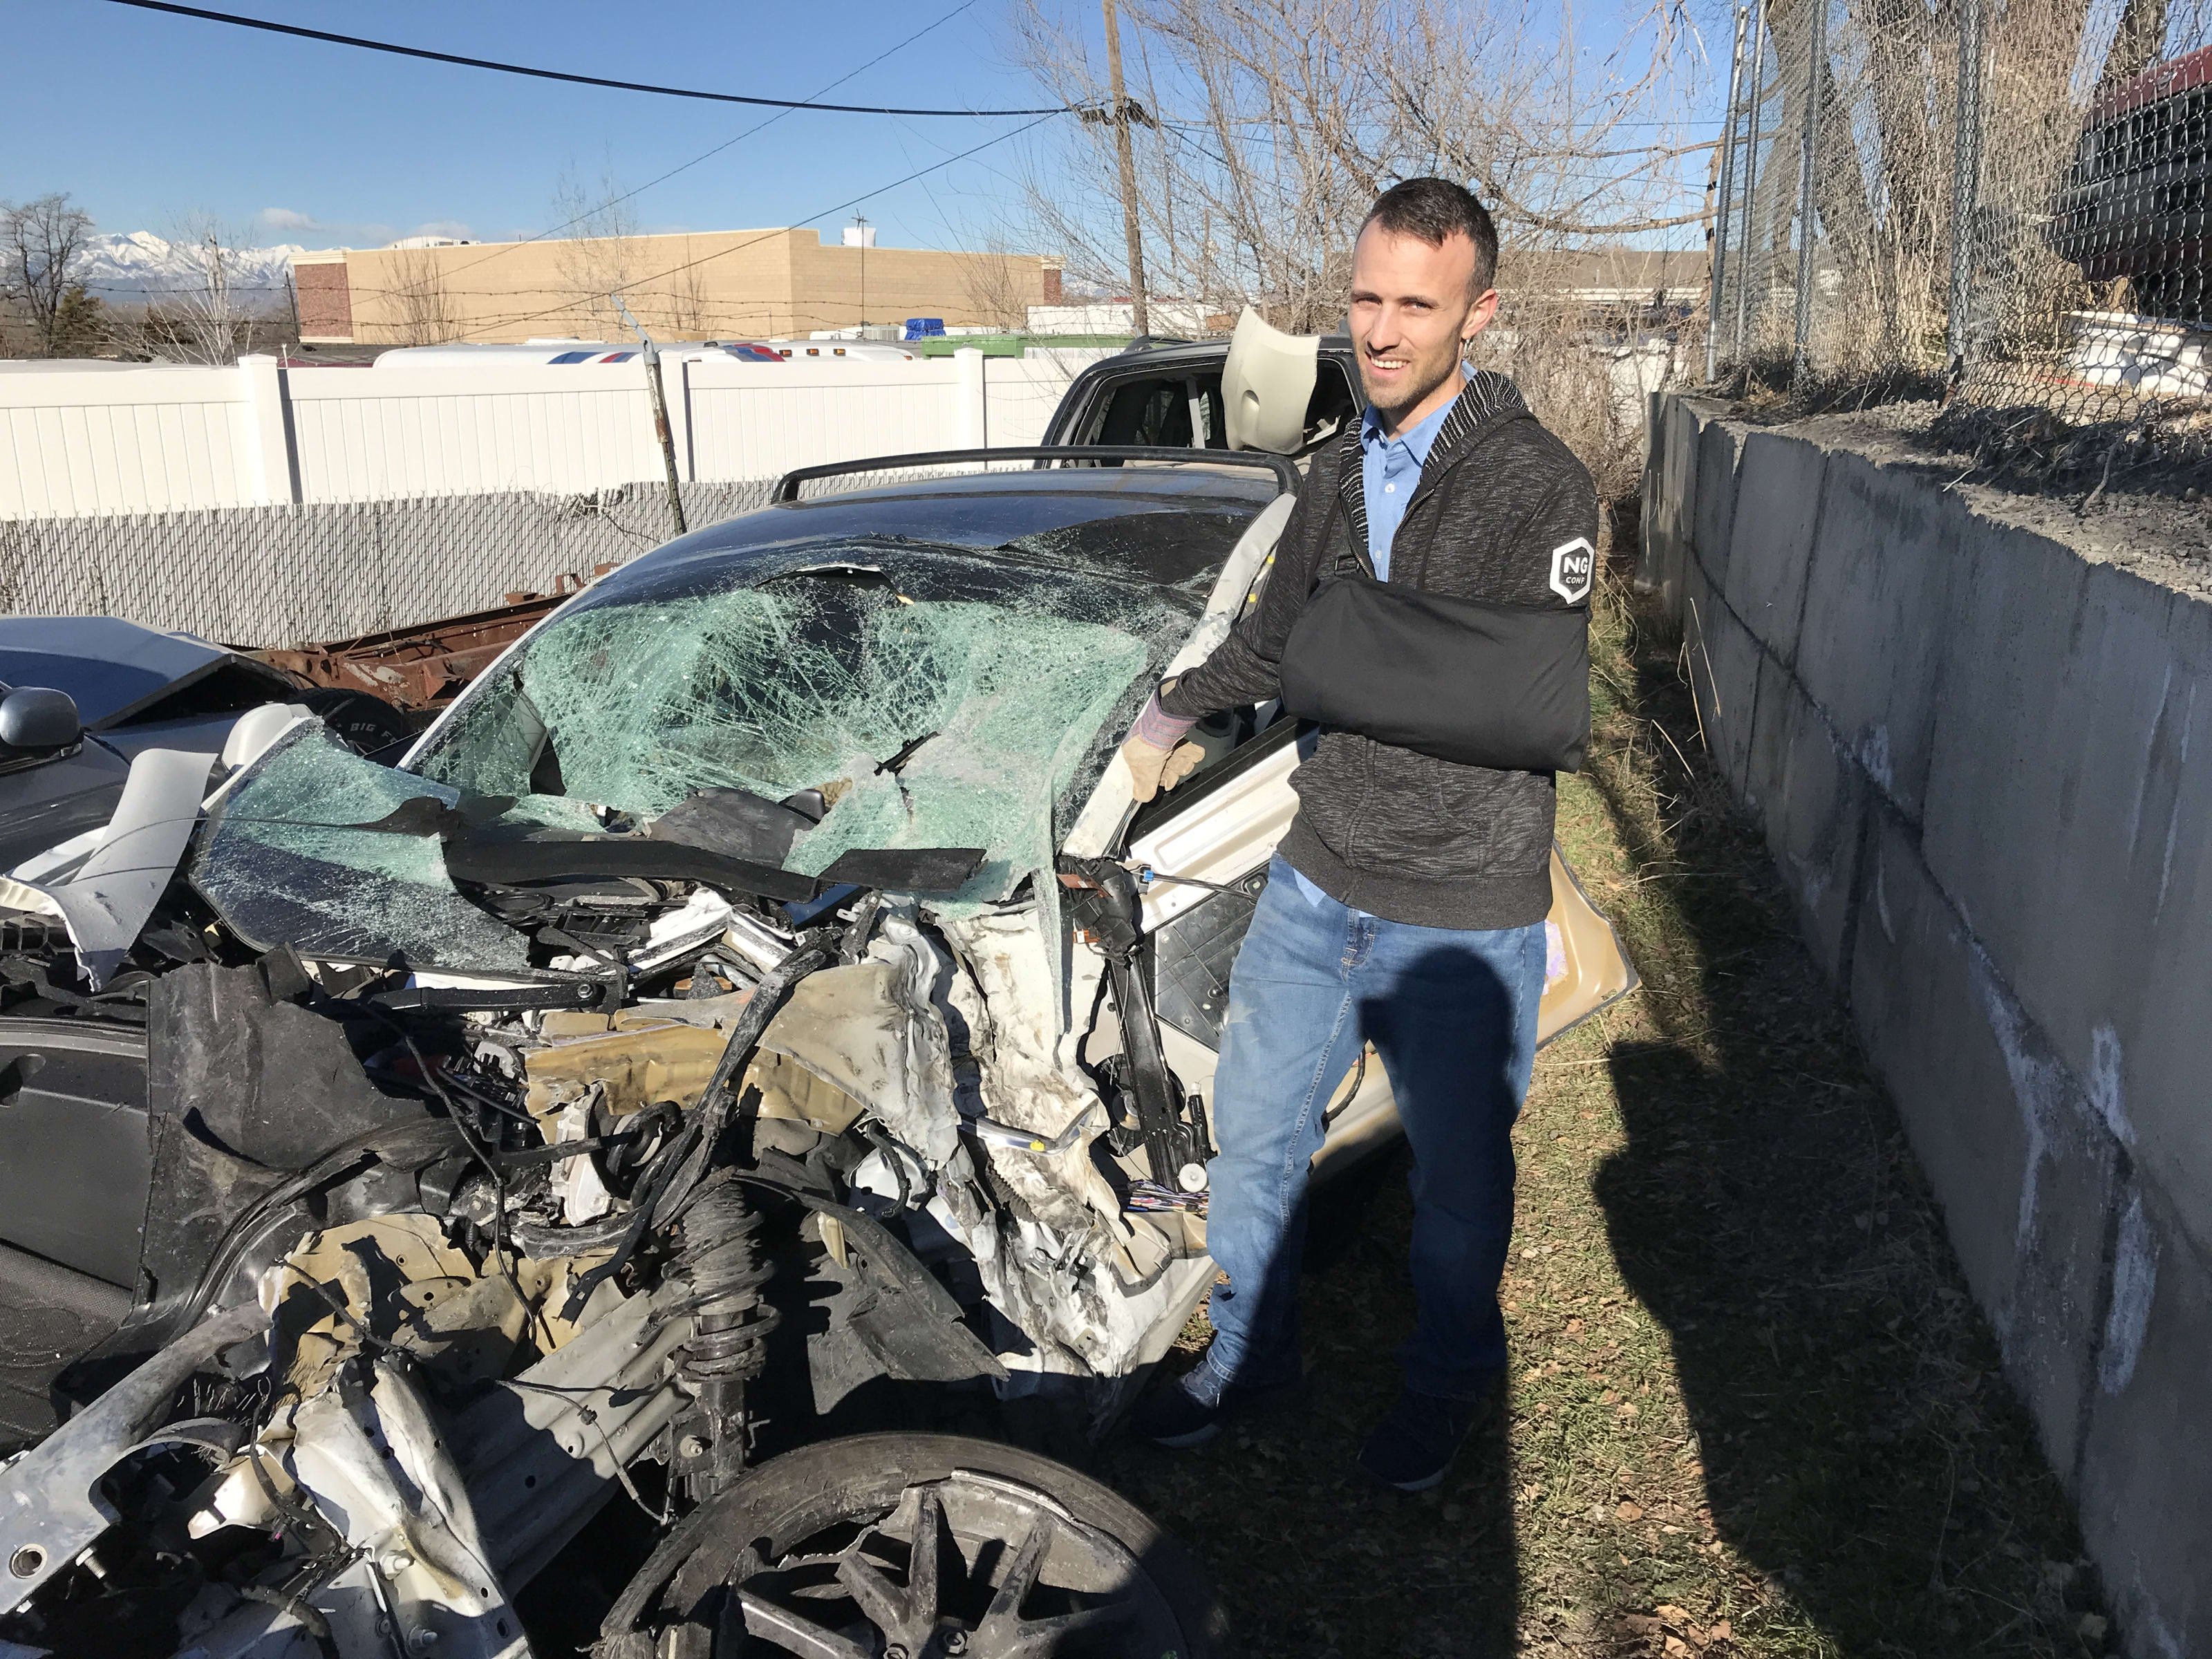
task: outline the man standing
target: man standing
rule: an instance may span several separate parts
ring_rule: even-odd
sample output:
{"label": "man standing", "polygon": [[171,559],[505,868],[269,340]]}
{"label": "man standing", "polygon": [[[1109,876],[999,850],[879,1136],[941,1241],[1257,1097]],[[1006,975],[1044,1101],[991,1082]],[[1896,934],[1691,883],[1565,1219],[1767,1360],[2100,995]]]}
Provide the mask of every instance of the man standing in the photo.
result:
{"label": "man standing", "polygon": [[[1358,428],[1316,456],[1260,599],[1211,659],[1162,686],[1122,747],[1141,799],[1175,785],[1196,757],[1182,736],[1206,712],[1274,699],[1320,721],[1318,738],[1291,781],[1301,799],[1235,965],[1214,1097],[1209,1247],[1230,1280],[1212,1294],[1213,1345],[1196,1369],[1139,1402],[1138,1431],[1171,1447],[1200,1443],[1234,1413],[1299,1378],[1297,1303],[1309,1162],[1323,1140],[1325,1106],[1368,1041],[1385,1065],[1413,1154],[1412,1273],[1419,1306],[1398,1403],[1365,1443],[1359,1462],[1382,1481],[1412,1492],[1437,1485],[1507,1359],[1497,1292],[1510,1241],[1515,1168],[1509,1135],[1530,1077],[1545,966],[1555,766],[1578,763],[1580,739],[1552,761],[1522,683],[1548,678],[1553,726],[1589,722],[1584,626],[1598,523],[1591,479],[1502,375],[1462,369],[1467,347],[1495,315],[1496,232],[1484,207],[1459,184],[1427,177],[1396,185],[1376,201],[1356,242],[1348,323],[1369,405]],[[1346,641],[1407,641],[1405,650],[1347,647]]]}

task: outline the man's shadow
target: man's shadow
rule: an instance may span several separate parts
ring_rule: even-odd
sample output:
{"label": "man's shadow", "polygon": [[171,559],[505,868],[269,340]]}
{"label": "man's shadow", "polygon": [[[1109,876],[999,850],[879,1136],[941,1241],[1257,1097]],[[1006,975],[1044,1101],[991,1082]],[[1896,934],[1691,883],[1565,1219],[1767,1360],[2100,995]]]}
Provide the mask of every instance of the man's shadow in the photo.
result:
{"label": "man's shadow", "polygon": [[[2072,1651],[2071,1625],[2094,1590],[2070,1565],[2080,1549],[2066,1499],[2045,1466],[2026,1414],[2000,1376],[1996,1344],[1976,1313],[1891,1101],[1864,1067],[1847,1014],[1798,941],[1786,900],[1751,831],[1713,811],[1674,849],[1698,877],[1669,883],[1668,963],[1642,962],[1660,1040],[1616,1043],[1607,1058],[1626,1138],[1592,1178],[1621,1275],[1668,1334],[1714,1529],[1766,1582],[1736,1607],[1739,1639],[1746,1608],[1813,1627],[1839,1653],[2045,1651],[2036,1639],[2056,1634]],[[1644,702],[1691,723],[1668,664],[1645,662]],[[1607,794],[1616,824],[1633,841],[1632,804]]]}
{"label": "man's shadow", "polygon": [[[1351,1512],[1310,1517],[1323,1527],[1336,1524],[1382,1552],[1350,1563],[1340,1585],[1317,1598],[1367,1608],[1340,1626],[1340,1651],[1347,1656],[1431,1653],[1464,1659],[1512,1655],[1518,1648],[1520,1570],[1511,1480],[1510,1388],[1490,1392],[1442,1487],[1416,1498],[1393,1493],[1352,1471],[1348,1481]],[[1301,1305],[1311,1379],[1311,1419],[1335,1456],[1347,1466],[1366,1433],[1388,1409],[1401,1383],[1399,1349],[1413,1328],[1415,1306],[1407,1266],[1412,1237],[1411,1153],[1402,1141],[1315,1191]]]}
{"label": "man's shadow", "polygon": [[[1510,1416],[1505,1389],[1491,1393],[1442,1486],[1414,1497],[1389,1491],[1355,1465],[1364,1439],[1389,1411],[1401,1385],[1400,1349],[1413,1329],[1416,1308],[1408,1266],[1413,1221],[1410,1151],[1400,1140],[1312,1188],[1299,1291],[1306,1383],[1295,1401],[1236,1423],[1198,1452],[1160,1451],[1125,1434],[1114,1443],[1109,1476],[1200,1553],[1230,1608],[1238,1652],[1293,1659],[1413,1655],[1498,1659],[1516,1652],[1520,1576],[1510,1483]],[[1173,1354],[1163,1370],[1185,1370],[1196,1353]]]}

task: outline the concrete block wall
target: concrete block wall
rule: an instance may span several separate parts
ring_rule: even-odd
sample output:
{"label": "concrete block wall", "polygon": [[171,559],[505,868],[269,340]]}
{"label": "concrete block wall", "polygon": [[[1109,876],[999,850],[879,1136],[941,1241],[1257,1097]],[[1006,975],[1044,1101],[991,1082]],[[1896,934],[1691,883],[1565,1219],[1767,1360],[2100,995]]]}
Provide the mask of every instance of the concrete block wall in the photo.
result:
{"label": "concrete block wall", "polygon": [[1653,398],[1639,577],[1682,622],[1705,739],[1738,799],[1760,825],[1814,956],[1848,1006],[1944,1210],[1950,1236],[2054,1467],[2072,1494],[2131,1656],[2212,1656],[2212,606],[2007,520],[2002,501],[1857,450],[1820,424],[1754,429],[1707,400],[1664,395]]}

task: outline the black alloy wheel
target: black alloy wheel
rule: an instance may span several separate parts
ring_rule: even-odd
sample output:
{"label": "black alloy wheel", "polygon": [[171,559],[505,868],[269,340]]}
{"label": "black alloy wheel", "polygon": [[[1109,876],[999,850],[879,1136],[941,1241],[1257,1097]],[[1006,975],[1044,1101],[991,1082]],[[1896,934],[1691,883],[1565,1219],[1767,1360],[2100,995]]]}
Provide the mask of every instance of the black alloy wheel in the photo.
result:
{"label": "black alloy wheel", "polygon": [[994,1443],[943,1436],[878,1433],[817,1443],[771,1460],[678,1524],[608,1615],[599,1651],[611,1657],[666,1651],[672,1627],[697,1630],[713,1652],[775,1652],[820,1659],[1217,1659],[1224,1650],[1225,1618],[1200,1569],[1180,1544],[1109,1489],[1056,1462]]}

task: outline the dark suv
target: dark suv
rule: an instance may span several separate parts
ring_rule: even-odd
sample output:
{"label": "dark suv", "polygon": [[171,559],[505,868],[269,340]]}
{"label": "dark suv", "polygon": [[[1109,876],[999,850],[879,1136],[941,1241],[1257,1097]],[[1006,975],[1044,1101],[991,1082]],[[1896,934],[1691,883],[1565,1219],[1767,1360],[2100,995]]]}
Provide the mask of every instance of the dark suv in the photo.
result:
{"label": "dark suv", "polygon": [[[1089,367],[1073,382],[1054,416],[1043,441],[1048,445],[1133,445],[1227,450],[1221,382],[1231,343],[1225,338],[1200,341],[1140,341],[1117,356]],[[1361,407],[1353,348],[1348,336],[1328,336],[1321,339],[1316,386],[1306,412],[1303,455],[1356,419]]]}

